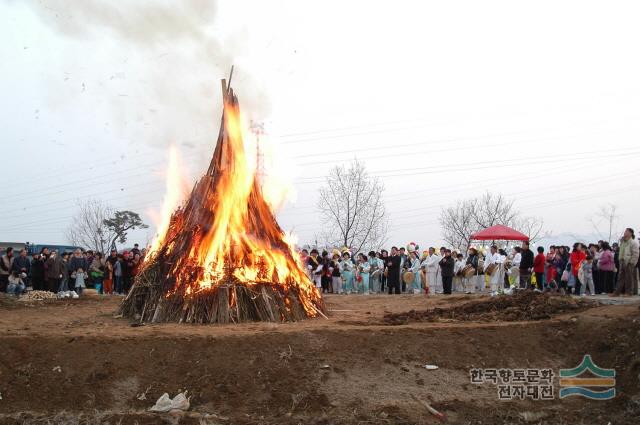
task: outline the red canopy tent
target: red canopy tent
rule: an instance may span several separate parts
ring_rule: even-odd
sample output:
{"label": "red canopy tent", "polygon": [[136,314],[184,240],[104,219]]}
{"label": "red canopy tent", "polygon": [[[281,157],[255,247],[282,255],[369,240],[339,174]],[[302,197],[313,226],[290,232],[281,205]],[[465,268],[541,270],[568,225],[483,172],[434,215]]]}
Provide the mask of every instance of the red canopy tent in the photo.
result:
{"label": "red canopy tent", "polygon": [[472,240],[495,240],[518,241],[528,241],[529,237],[526,235],[509,227],[502,225],[495,225],[474,234],[471,237]]}

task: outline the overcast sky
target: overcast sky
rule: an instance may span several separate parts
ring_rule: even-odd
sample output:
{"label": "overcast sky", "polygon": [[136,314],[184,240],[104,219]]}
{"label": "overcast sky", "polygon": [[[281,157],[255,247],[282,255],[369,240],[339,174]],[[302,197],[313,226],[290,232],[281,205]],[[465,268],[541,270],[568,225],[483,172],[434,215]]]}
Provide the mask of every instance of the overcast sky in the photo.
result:
{"label": "overcast sky", "polygon": [[[556,234],[592,234],[591,216],[601,204],[614,203],[619,207],[619,227],[639,226],[640,186],[636,164],[640,155],[640,56],[638,52],[640,3],[636,1],[449,1],[445,2],[389,1],[133,1],[0,0],[0,119],[3,175],[0,241],[62,243],[78,199],[101,199],[117,208],[141,212],[148,223],[162,205],[168,146],[177,145],[192,181],[204,172],[217,137],[221,104],[220,81],[235,63],[233,83],[247,118],[263,122],[275,160],[270,173],[289,176],[296,192],[277,216],[283,227],[296,233],[301,243],[310,243],[322,228],[316,208],[319,188],[331,167],[357,158],[384,181],[386,205],[390,220],[389,243],[441,244],[441,234],[437,221],[440,208],[488,190],[512,197],[523,214],[543,217],[546,228]],[[153,228],[133,233],[131,242],[146,243],[154,234]]]}

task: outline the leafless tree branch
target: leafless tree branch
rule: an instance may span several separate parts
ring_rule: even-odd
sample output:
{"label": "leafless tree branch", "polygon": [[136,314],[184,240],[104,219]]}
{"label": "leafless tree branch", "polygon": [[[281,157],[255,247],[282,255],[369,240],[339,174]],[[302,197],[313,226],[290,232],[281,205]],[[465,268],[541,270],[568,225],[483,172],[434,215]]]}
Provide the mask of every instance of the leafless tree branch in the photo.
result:
{"label": "leafless tree branch", "polygon": [[326,229],[324,233],[324,239],[328,244],[349,247],[358,252],[364,248],[371,249],[377,249],[385,242],[388,224],[384,205],[382,199],[384,188],[381,182],[377,179],[369,176],[363,164],[356,160],[348,166],[336,166],[327,178],[325,186],[320,189],[320,196],[318,204]]}

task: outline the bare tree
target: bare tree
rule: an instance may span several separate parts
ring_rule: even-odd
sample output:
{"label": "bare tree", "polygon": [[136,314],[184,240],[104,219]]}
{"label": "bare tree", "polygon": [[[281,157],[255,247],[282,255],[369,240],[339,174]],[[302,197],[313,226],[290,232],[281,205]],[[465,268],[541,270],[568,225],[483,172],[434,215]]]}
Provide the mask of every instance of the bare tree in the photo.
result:
{"label": "bare tree", "polygon": [[388,222],[382,198],[384,188],[379,179],[370,177],[362,163],[355,160],[348,167],[342,166],[336,166],[326,179],[326,185],[320,189],[320,196],[318,207],[321,213],[323,223],[326,227],[324,237],[329,245],[350,247],[359,253],[363,248],[374,249],[380,248],[385,241]]}
{"label": "bare tree", "polygon": [[474,206],[472,213],[472,217],[480,230],[499,224],[509,226],[513,226],[516,219],[519,214],[514,207],[514,201],[506,199],[502,194],[494,194],[487,191],[484,195],[473,200]]}
{"label": "bare tree", "polygon": [[104,253],[110,249],[116,247],[116,242],[125,243],[127,239],[127,231],[139,228],[147,228],[137,213],[130,211],[116,211],[110,206],[99,200],[86,200],[78,203],[78,209],[66,231],[66,236],[70,243],[99,252]]}
{"label": "bare tree", "polygon": [[99,200],[94,200],[91,199],[78,202],[78,209],[66,231],[66,237],[71,244],[79,246],[103,253],[109,249],[109,245],[115,236],[105,223],[105,220],[109,219],[114,212],[110,206]]}
{"label": "bare tree", "polygon": [[617,206],[613,204],[608,204],[604,205],[601,205],[596,213],[591,217],[589,219],[594,229],[600,238],[610,243],[614,234],[617,234],[616,228],[616,223],[619,216],[617,214]]}
{"label": "bare tree", "polygon": [[443,238],[450,246],[467,251],[471,244],[471,236],[479,228],[473,217],[474,213],[475,204],[474,200],[465,200],[459,202],[454,206],[448,207],[441,210],[439,221],[442,228]]}
{"label": "bare tree", "polygon": [[467,251],[471,243],[471,236],[481,230],[499,224],[513,227],[529,236],[532,243],[548,234],[543,231],[544,222],[538,217],[523,217],[514,206],[514,201],[506,198],[502,195],[487,192],[481,197],[458,201],[455,205],[441,210],[439,221],[442,231],[443,239],[455,248]]}
{"label": "bare tree", "polygon": [[542,239],[551,235],[550,231],[544,231],[544,220],[540,217],[530,216],[525,217],[520,217],[515,220],[514,226],[521,232],[528,236],[530,243],[534,243]]}

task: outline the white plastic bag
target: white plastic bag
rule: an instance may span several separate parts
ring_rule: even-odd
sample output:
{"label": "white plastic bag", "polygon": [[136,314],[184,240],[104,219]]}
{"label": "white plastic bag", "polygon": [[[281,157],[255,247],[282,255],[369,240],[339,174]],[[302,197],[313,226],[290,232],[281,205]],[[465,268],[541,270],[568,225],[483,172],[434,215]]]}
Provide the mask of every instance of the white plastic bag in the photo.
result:
{"label": "white plastic bag", "polygon": [[148,411],[155,412],[168,412],[171,410],[180,410],[185,411],[189,409],[190,405],[189,399],[186,396],[186,391],[178,394],[172,399],[169,397],[168,393],[164,393],[157,401],[154,406],[153,405]]}
{"label": "white plastic bag", "polygon": [[172,411],[174,409],[181,410],[185,411],[189,409],[190,405],[189,399],[186,396],[186,392],[182,393],[180,393],[176,395],[172,401],[171,406]]}
{"label": "white plastic bag", "polygon": [[150,408],[149,411],[154,412],[167,412],[172,409],[171,408],[172,400],[169,396],[168,393],[164,393],[156,402],[155,405]]}

